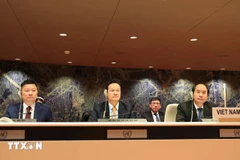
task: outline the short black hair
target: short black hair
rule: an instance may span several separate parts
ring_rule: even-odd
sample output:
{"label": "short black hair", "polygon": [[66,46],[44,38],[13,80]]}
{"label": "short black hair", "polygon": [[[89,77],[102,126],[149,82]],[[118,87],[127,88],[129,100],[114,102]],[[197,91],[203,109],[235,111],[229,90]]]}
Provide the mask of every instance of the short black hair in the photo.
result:
{"label": "short black hair", "polygon": [[37,87],[37,84],[34,80],[29,79],[25,80],[25,81],[21,83],[21,89],[24,85],[31,84],[35,84]]}
{"label": "short black hair", "polygon": [[121,84],[120,81],[116,79],[113,79],[111,80],[106,84],[105,89],[108,90],[109,85],[113,83],[117,83],[121,88]]}
{"label": "short black hair", "polygon": [[159,97],[153,97],[149,100],[149,104],[153,103],[151,102],[153,101],[157,101],[157,99],[160,103],[161,105],[161,101]]}
{"label": "short black hair", "polygon": [[200,84],[204,85],[207,89],[207,93],[209,96],[209,89],[208,85],[207,85],[203,83],[198,83],[194,85],[192,89],[193,94],[194,93],[196,86]]}

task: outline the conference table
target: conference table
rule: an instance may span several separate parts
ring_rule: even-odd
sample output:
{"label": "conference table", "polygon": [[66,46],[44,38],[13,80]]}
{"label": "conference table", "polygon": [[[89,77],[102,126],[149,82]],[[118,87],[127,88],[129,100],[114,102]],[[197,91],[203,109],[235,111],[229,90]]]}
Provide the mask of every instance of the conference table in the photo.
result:
{"label": "conference table", "polygon": [[102,159],[106,160],[119,159],[137,159],[141,160],[157,158],[158,159],[174,160],[179,159],[188,160],[193,159],[198,160],[202,159],[235,160],[239,159],[237,152],[240,147],[240,122],[234,122],[166,122],[159,123],[149,122],[90,122],[75,122],[31,123],[21,122],[19,123],[0,123],[0,160],[14,160],[19,159],[30,160],[41,160],[53,158],[58,160],[69,159],[73,160],[78,159]]}

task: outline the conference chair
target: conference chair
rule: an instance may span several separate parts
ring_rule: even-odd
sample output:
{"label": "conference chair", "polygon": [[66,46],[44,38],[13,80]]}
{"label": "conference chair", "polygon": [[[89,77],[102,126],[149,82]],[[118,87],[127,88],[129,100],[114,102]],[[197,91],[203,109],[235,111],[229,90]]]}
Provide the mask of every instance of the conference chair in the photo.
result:
{"label": "conference chair", "polygon": [[81,122],[88,122],[89,117],[90,115],[89,111],[85,111],[82,113]]}
{"label": "conference chair", "polygon": [[178,104],[169,104],[166,108],[164,119],[164,122],[176,122],[176,120],[177,108]]}
{"label": "conference chair", "polygon": [[0,122],[5,122],[12,123],[13,121],[13,120],[7,117],[2,117],[1,119],[0,117]]}

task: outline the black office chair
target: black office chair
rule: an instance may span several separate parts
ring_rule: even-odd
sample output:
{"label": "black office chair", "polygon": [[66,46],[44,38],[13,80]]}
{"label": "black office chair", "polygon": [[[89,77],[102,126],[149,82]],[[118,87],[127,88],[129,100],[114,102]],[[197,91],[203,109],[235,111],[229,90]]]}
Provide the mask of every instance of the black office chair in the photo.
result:
{"label": "black office chair", "polygon": [[85,111],[82,113],[81,122],[88,122],[89,117],[90,115],[89,111]]}

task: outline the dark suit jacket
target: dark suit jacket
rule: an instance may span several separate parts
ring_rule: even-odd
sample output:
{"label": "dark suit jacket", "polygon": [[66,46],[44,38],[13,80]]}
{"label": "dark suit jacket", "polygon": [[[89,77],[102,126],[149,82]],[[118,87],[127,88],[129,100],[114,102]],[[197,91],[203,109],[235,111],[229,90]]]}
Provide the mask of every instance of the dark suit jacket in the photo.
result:
{"label": "dark suit jacket", "polygon": [[[38,120],[36,121],[39,122],[52,122],[53,120],[52,112],[50,107],[48,105],[36,102],[35,104],[34,115],[34,119]],[[20,103],[16,104],[8,106],[7,110],[5,114],[5,118],[6,117],[10,118],[15,119],[19,118],[19,116]],[[21,107],[21,111],[22,109],[24,107]],[[20,116],[21,118],[23,115]],[[21,113],[22,115],[22,110]]]}
{"label": "dark suit jacket", "polygon": [[[151,112],[151,109],[150,111],[144,112],[141,114],[141,117],[147,119],[148,122],[154,122],[153,116]],[[163,122],[164,122],[164,112],[160,111],[157,113],[159,113],[160,121]]]}
{"label": "dark suit jacket", "polygon": [[[190,122],[192,114],[193,114],[192,122],[196,122],[198,121],[196,108],[195,108],[193,100],[190,101],[184,102],[178,105],[177,110],[176,121],[179,122]],[[203,117],[201,118],[212,118],[212,107],[216,107],[216,104],[215,104],[211,102],[205,102],[203,108]]]}
{"label": "dark suit jacket", "polygon": [[[105,110],[105,103],[106,105],[106,109],[105,118],[109,119],[109,108],[108,101],[104,102],[103,102],[99,104],[95,104],[93,108],[93,111],[92,111],[90,116],[88,120],[90,122],[97,122],[99,118],[100,119],[103,118],[103,114]],[[118,118],[130,118],[132,117],[131,110],[132,112],[132,107],[120,101],[119,101]]]}

